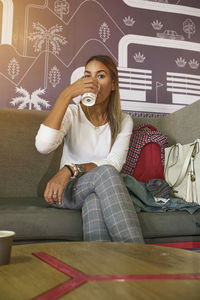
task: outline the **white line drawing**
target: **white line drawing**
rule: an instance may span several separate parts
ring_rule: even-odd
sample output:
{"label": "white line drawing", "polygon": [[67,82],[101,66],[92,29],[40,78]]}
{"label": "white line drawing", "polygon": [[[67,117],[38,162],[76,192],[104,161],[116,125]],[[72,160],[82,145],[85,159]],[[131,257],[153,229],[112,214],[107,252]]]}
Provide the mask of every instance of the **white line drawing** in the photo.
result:
{"label": "white line drawing", "polygon": [[[73,83],[84,75],[85,67],[83,66],[76,68],[72,73],[70,80],[70,84],[72,84]],[[78,97],[73,98],[73,102],[75,103],[79,103],[81,99],[81,96],[76,96]]]}
{"label": "white line drawing", "polygon": [[20,66],[17,60],[15,59],[17,58],[12,58],[8,64],[8,73],[12,79],[12,80],[16,79],[14,78],[19,75],[20,70]]}
{"label": "white line drawing", "polygon": [[2,24],[1,45],[2,44],[12,44],[13,24],[13,9],[14,11],[13,5],[13,1],[11,0],[0,0],[2,2],[3,6]]}
{"label": "white line drawing", "polygon": [[100,27],[99,30],[99,35],[101,39],[102,39],[105,44],[106,40],[110,38],[110,30],[108,25],[104,22]]}
{"label": "white line drawing", "polygon": [[[48,7],[48,0],[43,0],[46,2],[42,5],[37,5],[31,4],[27,5],[26,9],[25,10],[25,17],[24,36],[24,46],[23,55],[26,56],[27,50],[27,41],[26,37],[28,33],[28,27],[29,11],[31,8],[48,9],[54,15],[58,18],[58,16],[53,10]],[[70,24],[72,20],[78,12],[82,6],[88,2],[92,2],[97,4],[105,13],[109,18],[115,25],[124,37],[125,34],[122,29],[121,29],[117,23],[113,18],[106,10],[103,6],[102,4],[95,0],[85,0],[78,6],[74,13],[71,17],[68,22],[64,22],[64,21],[59,19],[62,23],[66,25],[66,26]]]}
{"label": "white line drawing", "polygon": [[[108,52],[111,57],[117,62],[117,59],[107,46],[101,41],[97,39],[88,39],[78,50],[71,60],[68,64],[64,63],[59,57],[50,51],[49,50],[49,54],[53,54],[58,61],[65,67],[67,68],[71,66],[71,65],[82,50],[90,43],[94,41],[94,42],[98,42],[99,44],[104,46],[104,47]],[[34,59],[30,66],[28,68],[19,81],[19,82],[16,83],[13,81],[11,79],[1,72],[0,71],[0,75],[6,79],[12,84],[15,86],[19,86],[23,80],[26,76],[31,70],[37,62],[38,59],[40,59],[40,56],[47,52],[44,50],[40,52],[40,54],[36,57],[30,57]],[[24,56],[21,55],[17,52],[18,55],[23,58]],[[12,47],[13,48],[15,49],[16,48]]]}
{"label": "white line drawing", "polygon": [[133,55],[135,61],[138,63],[143,63],[145,61],[146,57],[145,58],[144,54],[142,54],[139,52],[140,53],[135,53],[134,57]]}
{"label": "white line drawing", "polygon": [[24,43],[23,52],[23,56],[27,56],[27,40],[28,30],[29,26],[28,28],[29,13],[29,9],[34,8],[42,9],[46,9],[48,4],[48,0],[44,0],[44,4],[42,5],[28,4],[25,9],[25,16],[24,33]]}
{"label": "white line drawing", "polygon": [[158,103],[158,90],[159,88],[164,86],[164,84],[160,82],[156,81],[156,103]]}
{"label": "white line drawing", "polygon": [[60,71],[56,65],[54,65],[51,69],[49,73],[49,81],[52,85],[54,88],[59,84],[61,79],[61,75]]}
{"label": "white line drawing", "polygon": [[191,19],[186,19],[183,23],[183,31],[187,34],[189,39],[191,39],[191,36],[195,34],[196,30],[196,27],[194,23]]}
{"label": "white line drawing", "polygon": [[159,20],[155,20],[157,21],[153,21],[151,24],[154,29],[154,30],[158,31],[162,29],[163,25]]}
{"label": "white line drawing", "polygon": [[45,89],[40,89],[40,88],[36,90],[30,95],[28,91],[21,87],[19,89],[17,86],[16,91],[17,93],[21,94],[21,96],[13,98],[11,102],[10,103],[15,106],[19,104],[18,109],[25,109],[28,105],[28,109],[30,110],[32,109],[32,105],[36,110],[41,110],[41,106],[44,106],[46,109],[50,107],[51,106],[48,102],[48,101],[40,97],[41,95],[45,94]]}
{"label": "white line drawing", "polygon": [[[153,37],[146,36],[134,35],[129,34],[121,38],[119,42],[118,53],[118,62],[119,68],[124,68],[127,72],[129,71],[128,64],[128,47],[130,44],[143,45],[168,48],[185,50],[194,51],[200,52],[200,44],[186,41],[174,40],[169,39],[169,40]],[[185,98],[185,94],[183,94],[179,97],[182,97],[182,101],[177,102],[173,101],[173,104],[164,104],[154,103],[140,102],[141,105],[137,104],[133,101],[129,101],[128,98],[121,98],[128,101],[122,101],[122,105],[123,109],[135,111],[140,110],[138,111],[160,112],[171,113],[181,108],[187,104],[184,100]],[[193,80],[195,75],[189,75],[188,73],[187,77],[193,76]],[[176,92],[171,90],[172,94],[172,100],[174,96],[173,92]],[[195,101],[197,100],[194,96],[193,99]],[[132,100],[136,100],[133,97]],[[181,73],[176,73],[179,74]],[[121,89],[120,92],[121,94]]]}
{"label": "white line drawing", "polygon": [[174,4],[161,3],[157,2],[155,6],[155,3],[151,1],[141,0],[123,0],[124,3],[131,7],[146,9],[157,11],[168,12],[170,13],[181,14],[187,15],[200,17],[200,9],[186,6]]}
{"label": "white line drawing", "polygon": [[126,101],[122,101],[121,104],[122,109],[126,111],[134,111],[145,112],[150,113],[148,112],[157,113],[163,113],[163,112],[167,114],[174,112],[182,108],[185,105],[172,104],[174,105],[166,104],[153,103],[143,102],[136,102]]}
{"label": "white line drawing", "polygon": [[198,61],[194,59],[193,59],[189,61],[189,64],[192,69],[198,69],[199,65]]}
{"label": "white line drawing", "polygon": [[135,21],[132,17],[128,16],[129,17],[125,17],[123,20],[124,24],[129,27],[132,27],[134,25]]}
{"label": "white line drawing", "polygon": [[56,14],[58,14],[60,19],[63,20],[63,16],[69,14],[69,7],[70,7],[68,2],[65,0],[56,0],[54,3],[54,10]]}
{"label": "white line drawing", "polygon": [[187,63],[188,62],[184,59],[186,58],[179,57],[181,58],[177,58],[175,61],[177,66],[183,68],[184,68]]}
{"label": "white line drawing", "polygon": [[129,67],[127,66],[128,60],[128,45],[132,43],[133,44],[138,44],[152,46],[169,48],[185,50],[194,51],[200,52],[200,43],[189,42],[187,41],[161,39],[161,38],[138,35],[134,35],[130,34],[121,38],[119,42],[118,53],[119,60],[118,61],[120,67]]}
{"label": "white line drawing", "polygon": [[146,101],[146,91],[152,89],[152,71],[150,70],[139,69],[118,67],[119,82],[120,92],[120,97],[122,100],[133,101]]}
{"label": "white line drawing", "polygon": [[167,72],[167,91],[172,92],[172,102],[176,104],[190,104],[200,99],[200,76],[196,75],[187,74],[183,73]]}
{"label": "white line drawing", "polygon": [[41,52],[43,44],[45,44],[45,53],[46,51],[45,58],[45,63],[44,82],[44,86],[45,90],[47,88],[48,76],[48,69],[49,51],[50,45],[52,46],[52,50],[54,54],[59,54],[59,53],[61,49],[59,44],[65,45],[67,42],[66,38],[57,33],[61,32],[63,29],[63,27],[57,24],[48,29],[46,29],[43,25],[38,22],[37,23],[33,23],[32,27],[38,31],[32,32],[34,33],[29,33],[28,38],[30,40],[35,42],[33,46],[35,50],[35,52]]}
{"label": "white line drawing", "polygon": [[156,2],[163,3],[168,3],[168,0],[145,0],[148,1]]}
{"label": "white line drawing", "polygon": [[43,25],[38,22],[37,23],[33,22],[32,26],[36,31],[32,33],[29,33],[28,38],[30,40],[35,42],[33,46],[35,50],[35,52],[41,52],[43,44],[47,45],[46,46],[46,51],[49,51],[49,44],[51,44],[53,53],[58,55],[61,49],[59,44],[65,45],[67,42],[66,38],[57,33],[62,32],[63,28],[63,27],[57,24],[47,29]]}
{"label": "white line drawing", "polygon": [[182,35],[178,35],[176,31],[172,30],[166,30],[163,32],[157,33],[157,37],[162,38],[170,39],[175,40],[184,40],[184,37]]}

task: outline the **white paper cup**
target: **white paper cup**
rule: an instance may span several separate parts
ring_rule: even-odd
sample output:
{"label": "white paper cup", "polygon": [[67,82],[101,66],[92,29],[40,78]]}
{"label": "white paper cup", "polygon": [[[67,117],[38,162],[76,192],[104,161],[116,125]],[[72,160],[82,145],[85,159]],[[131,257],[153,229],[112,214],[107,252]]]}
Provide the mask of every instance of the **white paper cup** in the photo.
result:
{"label": "white paper cup", "polygon": [[83,94],[81,99],[82,103],[86,106],[92,106],[94,105],[96,101],[97,95],[92,93],[87,93]]}
{"label": "white paper cup", "polygon": [[11,252],[12,243],[15,232],[11,231],[0,231],[0,265],[4,265],[9,264],[10,260]]}

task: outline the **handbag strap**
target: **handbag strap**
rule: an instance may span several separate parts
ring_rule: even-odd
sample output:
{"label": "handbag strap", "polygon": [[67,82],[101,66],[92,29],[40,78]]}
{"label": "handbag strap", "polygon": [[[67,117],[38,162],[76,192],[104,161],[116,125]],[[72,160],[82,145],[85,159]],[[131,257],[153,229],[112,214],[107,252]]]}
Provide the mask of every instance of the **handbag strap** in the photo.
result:
{"label": "handbag strap", "polygon": [[166,180],[171,187],[175,187],[179,186],[182,182],[185,176],[190,163],[191,158],[196,147],[196,141],[195,143],[191,145],[191,147],[188,152],[186,157],[182,168],[177,179],[174,184],[171,183],[169,179],[169,175],[168,172],[170,167],[168,167],[169,159],[170,155],[172,151],[170,151],[168,158],[168,160],[166,166],[166,172],[165,174]]}
{"label": "handbag strap", "polygon": [[170,180],[169,175],[169,168],[174,167],[172,166],[176,165],[177,161],[173,164],[170,166],[169,167],[169,162],[170,156],[174,149],[178,147],[179,150],[178,144],[174,145],[173,145],[169,151],[169,152],[166,163],[165,164],[165,168],[164,173],[166,182],[168,183],[171,188],[173,185]]}
{"label": "handbag strap", "polygon": [[142,124],[137,127],[133,129],[135,130],[133,131],[139,131],[146,128],[146,129],[150,129],[152,131],[157,131],[157,129],[153,126],[149,124]]}
{"label": "handbag strap", "polygon": [[179,186],[182,182],[187,172],[191,159],[195,145],[194,143],[194,146],[189,150],[184,163],[183,166],[183,167],[179,176],[177,180],[174,185],[174,187]]}

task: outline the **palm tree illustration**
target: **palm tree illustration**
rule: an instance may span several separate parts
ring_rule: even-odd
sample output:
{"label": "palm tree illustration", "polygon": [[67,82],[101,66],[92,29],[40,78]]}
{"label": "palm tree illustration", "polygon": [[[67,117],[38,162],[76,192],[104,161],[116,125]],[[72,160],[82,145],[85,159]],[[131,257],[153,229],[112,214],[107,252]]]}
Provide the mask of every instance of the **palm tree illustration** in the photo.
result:
{"label": "palm tree illustration", "polygon": [[58,55],[61,49],[59,44],[63,45],[67,43],[67,39],[59,34],[63,29],[63,27],[57,24],[48,29],[44,26],[38,22],[36,24],[34,21],[32,27],[37,31],[30,33],[29,32],[28,39],[35,42],[33,46],[35,50],[35,52],[41,52],[42,50],[43,45],[45,44],[45,61],[44,82],[44,86],[45,90],[47,88],[48,74],[48,64],[49,60],[50,44],[52,47],[52,51],[55,55],[57,54]]}
{"label": "palm tree illustration", "polygon": [[43,108],[40,106],[44,106],[46,109],[50,107],[50,105],[47,100],[44,99],[40,97],[41,95],[45,94],[45,89],[40,89],[40,88],[36,90],[30,95],[28,91],[21,87],[19,89],[17,86],[16,91],[17,93],[21,94],[21,96],[13,98],[11,102],[10,103],[15,106],[19,104],[18,109],[25,109],[28,105],[28,109],[30,110],[32,109],[32,105],[36,110],[40,110]]}

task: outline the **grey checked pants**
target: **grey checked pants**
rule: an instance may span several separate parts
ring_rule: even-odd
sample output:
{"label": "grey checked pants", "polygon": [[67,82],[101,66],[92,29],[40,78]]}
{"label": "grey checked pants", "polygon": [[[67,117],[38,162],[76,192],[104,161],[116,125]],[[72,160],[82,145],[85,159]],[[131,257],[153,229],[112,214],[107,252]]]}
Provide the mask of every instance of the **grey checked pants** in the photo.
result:
{"label": "grey checked pants", "polygon": [[83,229],[84,241],[106,241],[144,243],[142,234],[138,218],[135,209],[128,192],[120,175],[112,165],[103,165],[92,170],[77,179],[73,186],[68,184],[63,194],[62,204],[59,208],[78,209],[82,209]]}

